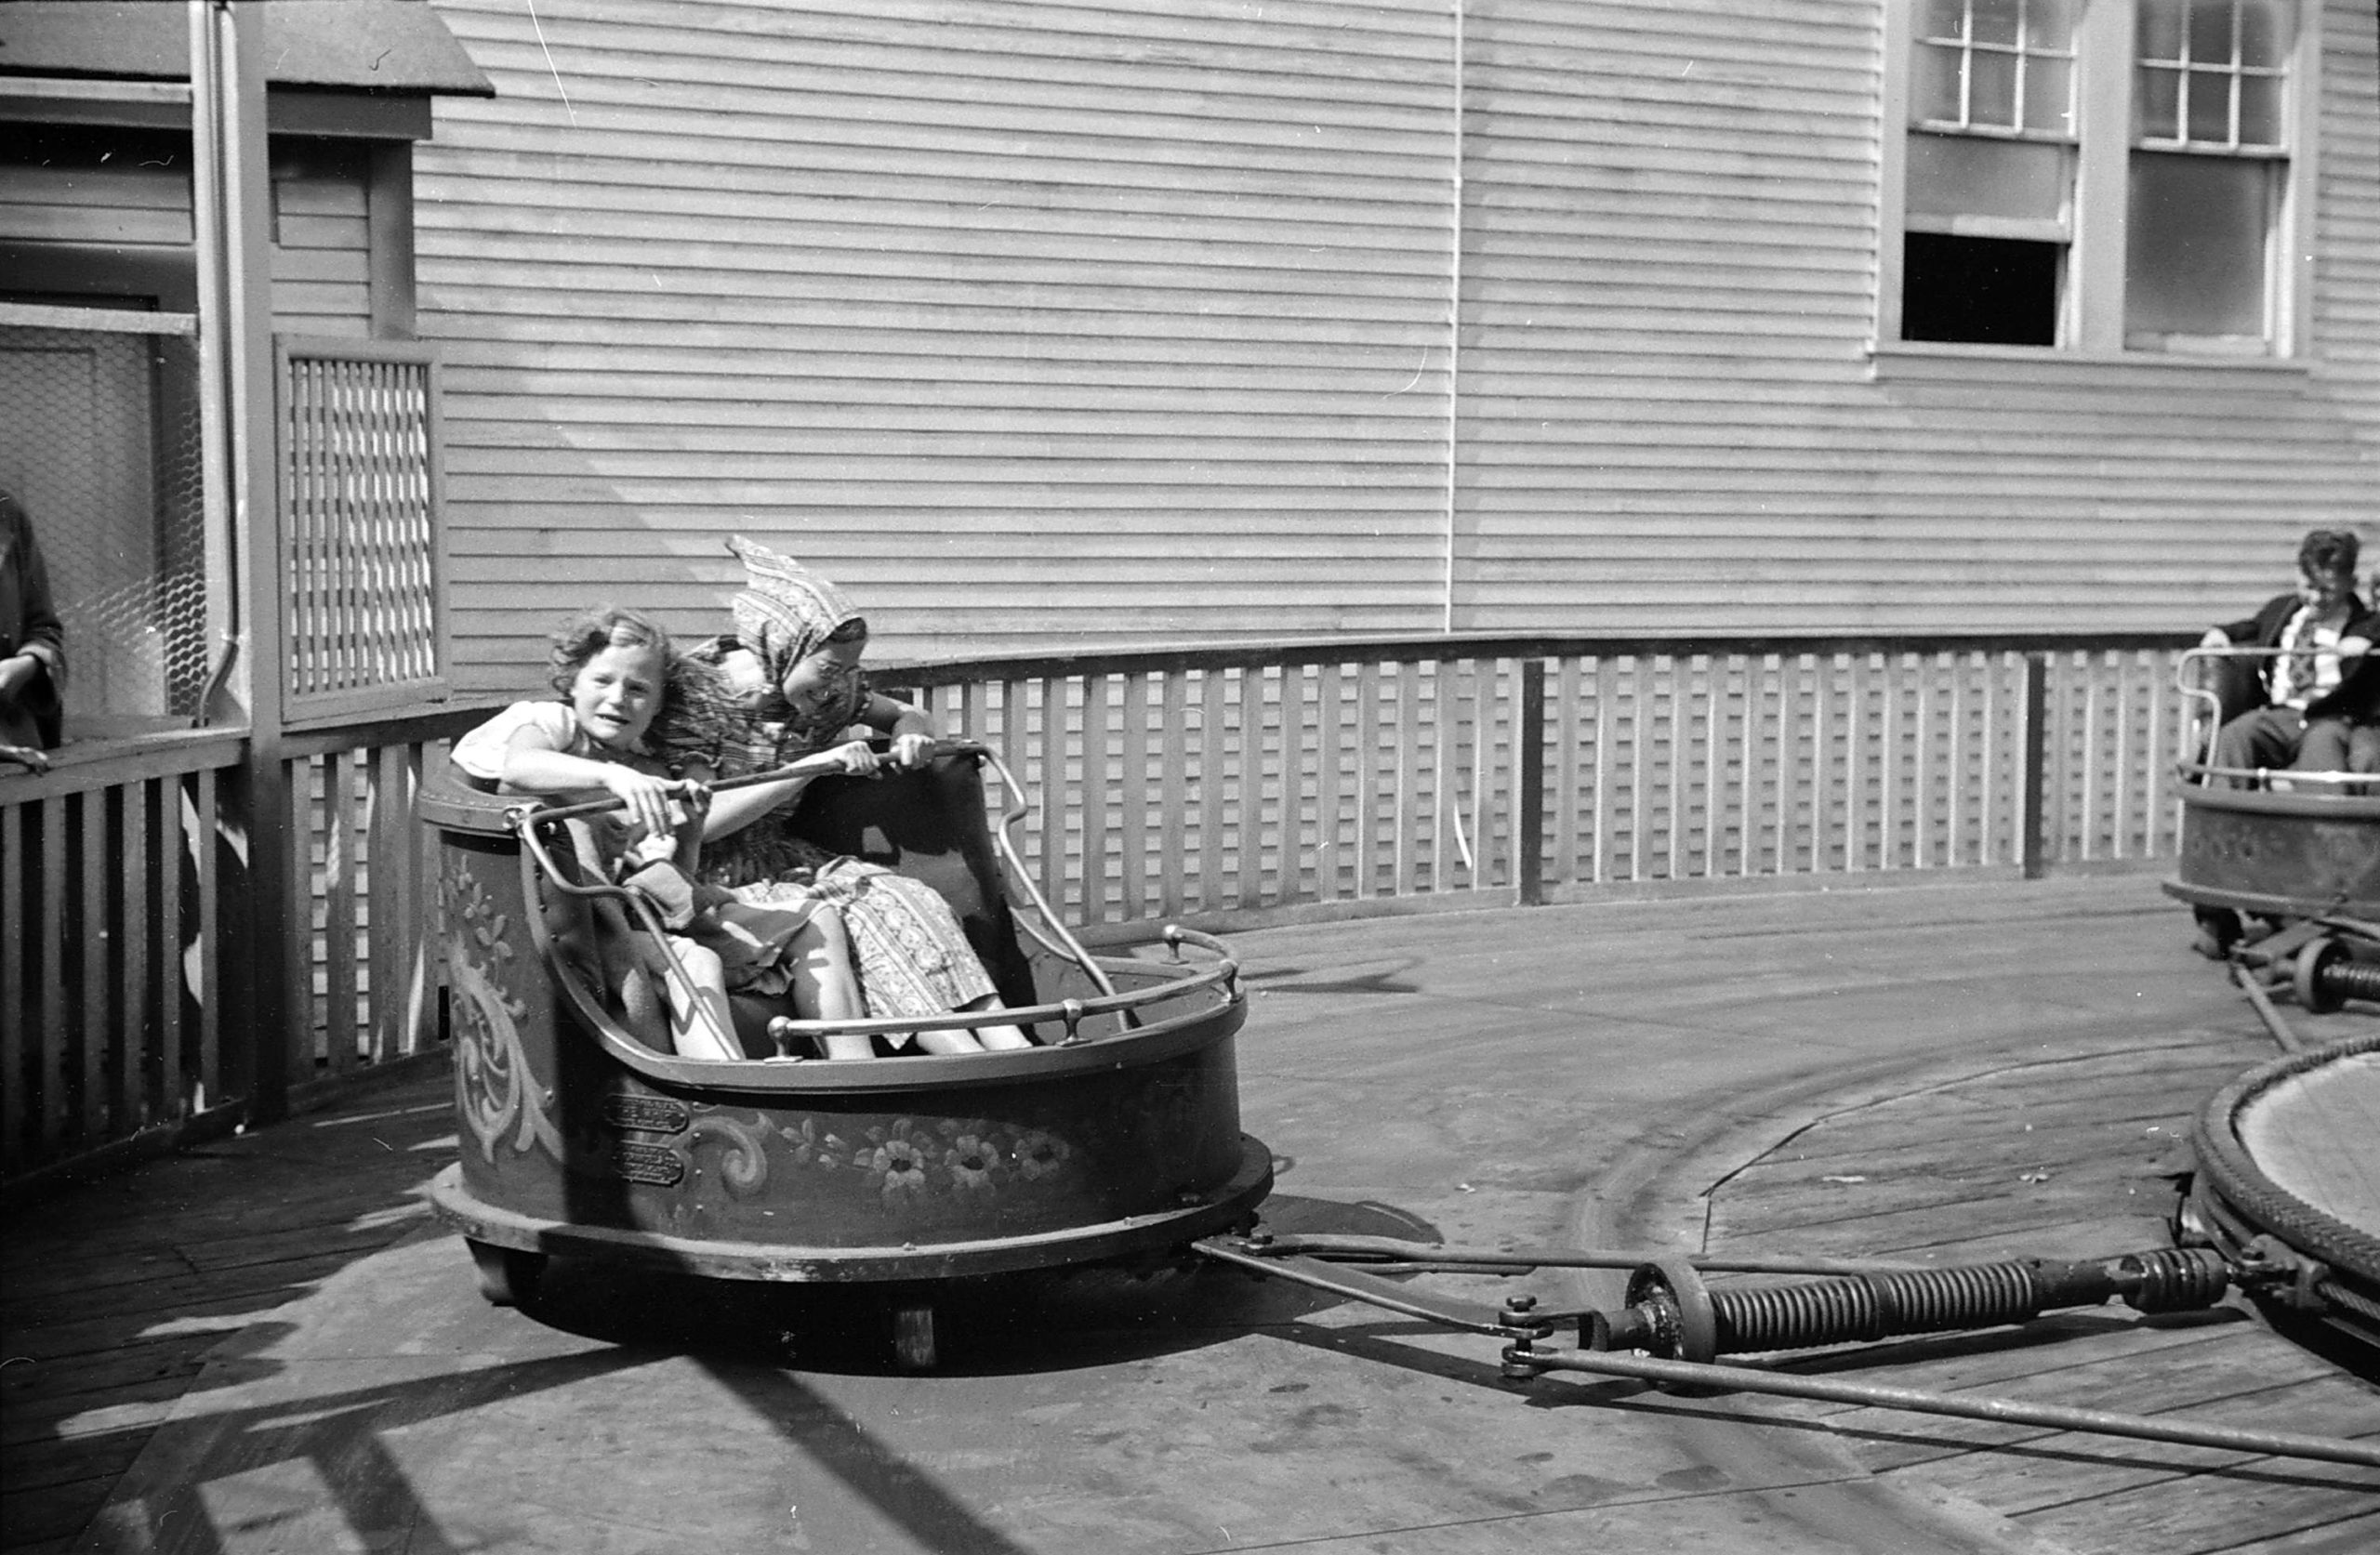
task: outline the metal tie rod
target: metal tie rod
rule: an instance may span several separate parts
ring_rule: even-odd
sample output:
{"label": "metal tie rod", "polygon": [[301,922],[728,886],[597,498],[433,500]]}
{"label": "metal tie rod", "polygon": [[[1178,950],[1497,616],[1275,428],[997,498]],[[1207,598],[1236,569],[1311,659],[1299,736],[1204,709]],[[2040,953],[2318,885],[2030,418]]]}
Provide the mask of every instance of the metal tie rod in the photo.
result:
{"label": "metal tie rod", "polygon": [[[1261,1232],[1242,1241],[1259,1257],[1304,1256],[1329,1262],[1442,1265],[1448,1269],[1474,1267],[1485,1270],[1571,1268],[1632,1270],[1677,1254],[1659,1249],[1521,1245],[1492,1249],[1465,1247],[1356,1233]],[[1713,1272],[1830,1275],[1907,1272],[1936,1266],[1913,1261],[1779,1255],[1691,1254],[1682,1259],[1699,1271]]]}
{"label": "metal tie rod", "polygon": [[1507,1367],[1524,1372],[1556,1370],[1596,1374],[1677,1385],[1751,1391],[2212,1448],[2380,1468],[2380,1443],[2215,1426],[2092,1409],[1987,1397],[1971,1397],[1774,1372],[1763,1369],[1619,1353],[1514,1345],[1504,1352]]}

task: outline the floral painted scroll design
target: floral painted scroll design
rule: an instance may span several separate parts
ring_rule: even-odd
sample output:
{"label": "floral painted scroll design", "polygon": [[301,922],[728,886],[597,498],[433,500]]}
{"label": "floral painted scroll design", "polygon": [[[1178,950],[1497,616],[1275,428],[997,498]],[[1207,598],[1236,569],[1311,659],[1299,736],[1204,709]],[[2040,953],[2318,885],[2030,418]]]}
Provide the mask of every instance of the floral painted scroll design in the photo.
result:
{"label": "floral painted scroll design", "polygon": [[489,1163],[496,1162],[498,1142],[509,1132],[516,1153],[541,1147],[558,1161],[563,1153],[561,1134],[536,1095],[537,1083],[527,1060],[519,1023],[527,1005],[504,988],[501,979],[515,952],[505,937],[509,917],[492,906],[482,885],[457,862],[449,879],[449,903],[458,928],[449,940],[449,967],[456,1029],[454,1042],[459,1114]]}
{"label": "floral painted scroll design", "polygon": [[712,1113],[698,1104],[697,1115],[681,1148],[682,1155],[690,1161],[694,1151],[707,1140],[721,1143],[719,1178],[734,1198],[747,1198],[762,1190],[770,1175],[766,1141],[772,1125],[767,1115],[756,1114],[752,1126]]}
{"label": "floral painted scroll design", "polygon": [[1075,1168],[1076,1150],[1066,1140],[1051,1130],[975,1120],[942,1119],[927,1125],[906,1117],[866,1128],[853,1140],[820,1130],[814,1118],[801,1118],[798,1127],[781,1124],[776,1131],[790,1144],[793,1164],[823,1170],[858,1172],[884,1207],[894,1211],[921,1207],[929,1201],[967,1202],[1050,1183]]}

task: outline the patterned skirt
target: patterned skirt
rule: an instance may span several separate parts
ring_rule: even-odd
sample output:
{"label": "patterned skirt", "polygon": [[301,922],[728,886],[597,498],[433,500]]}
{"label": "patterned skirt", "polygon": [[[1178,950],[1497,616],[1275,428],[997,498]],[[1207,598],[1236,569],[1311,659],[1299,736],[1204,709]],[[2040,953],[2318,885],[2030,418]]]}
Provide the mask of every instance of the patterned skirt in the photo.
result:
{"label": "patterned skirt", "polygon": [[946,901],[931,885],[846,856],[834,855],[795,837],[770,838],[771,867],[764,877],[753,879],[745,869],[728,869],[721,874],[747,876],[741,882],[711,876],[731,888],[739,900],[759,907],[826,901],[839,907],[852,945],[867,1015],[873,1018],[921,1018],[956,1010],[995,993],[995,988]]}

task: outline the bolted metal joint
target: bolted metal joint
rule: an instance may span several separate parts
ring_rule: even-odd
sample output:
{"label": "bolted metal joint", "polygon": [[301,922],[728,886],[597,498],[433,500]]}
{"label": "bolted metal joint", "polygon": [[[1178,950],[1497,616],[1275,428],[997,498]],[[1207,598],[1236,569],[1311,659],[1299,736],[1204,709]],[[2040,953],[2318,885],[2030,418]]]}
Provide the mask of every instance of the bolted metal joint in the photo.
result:
{"label": "bolted metal joint", "polygon": [[1524,1294],[1507,1297],[1499,1316],[1500,1324],[1514,1336],[1501,1353],[1500,1374],[1505,1380],[1532,1380],[1546,1369],[1538,1357],[1537,1343],[1550,1335],[1550,1326],[1534,1318],[1537,1298]]}
{"label": "bolted metal joint", "polygon": [[2257,1236],[2242,1248],[2235,1264],[2240,1284],[2293,1310],[2310,1312],[2323,1311],[2329,1304],[2320,1288],[2328,1283],[2332,1272],[2328,1264],[2302,1254],[2277,1238],[2268,1234]]}

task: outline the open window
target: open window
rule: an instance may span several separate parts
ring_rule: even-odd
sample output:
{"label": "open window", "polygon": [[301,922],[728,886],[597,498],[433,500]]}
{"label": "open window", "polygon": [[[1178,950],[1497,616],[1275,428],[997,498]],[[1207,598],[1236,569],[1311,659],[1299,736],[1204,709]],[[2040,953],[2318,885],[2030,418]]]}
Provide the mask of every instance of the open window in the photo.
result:
{"label": "open window", "polygon": [[1901,339],[2056,346],[2069,279],[2077,164],[2075,0],[1932,0],[1921,7],[1910,59],[1911,115],[1905,148],[1906,204],[1901,267]]}
{"label": "open window", "polygon": [[1913,0],[1890,7],[1880,342],[2280,357],[2296,354],[2297,264],[2310,157],[2314,8],[2295,0]]}

